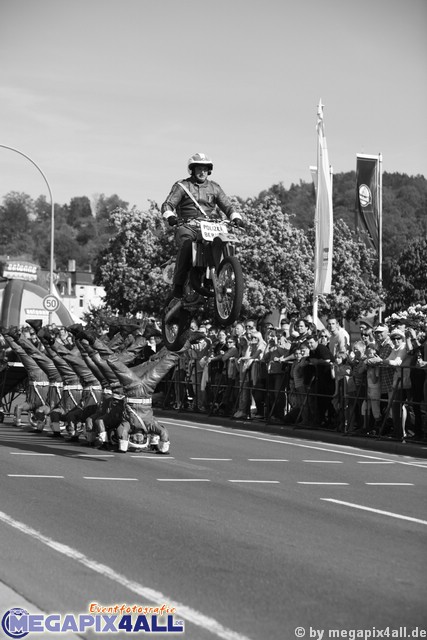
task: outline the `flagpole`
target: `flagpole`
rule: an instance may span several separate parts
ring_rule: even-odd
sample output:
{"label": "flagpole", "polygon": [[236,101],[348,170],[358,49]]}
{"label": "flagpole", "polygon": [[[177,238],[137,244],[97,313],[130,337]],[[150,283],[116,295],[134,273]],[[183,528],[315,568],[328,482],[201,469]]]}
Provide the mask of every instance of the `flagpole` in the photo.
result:
{"label": "flagpole", "polygon": [[[378,153],[378,169],[379,173],[377,182],[378,186],[378,191],[377,195],[378,199],[378,232],[379,236],[378,241],[379,271],[379,282],[380,288],[382,285],[382,263],[383,259],[382,252],[382,188],[382,153]],[[379,313],[379,321],[382,322],[382,309],[380,306]]]}

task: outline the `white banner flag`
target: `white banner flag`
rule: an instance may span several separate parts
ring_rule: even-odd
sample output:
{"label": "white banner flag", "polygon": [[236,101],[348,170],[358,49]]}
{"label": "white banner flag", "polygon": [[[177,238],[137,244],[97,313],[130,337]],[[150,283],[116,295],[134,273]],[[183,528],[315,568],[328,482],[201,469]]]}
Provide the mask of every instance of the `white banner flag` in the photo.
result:
{"label": "white banner flag", "polygon": [[314,296],[331,293],[333,240],[333,218],[332,195],[332,178],[330,169],[326,139],[324,132],[323,106],[320,100],[317,113],[318,153],[316,195],[315,228],[315,264],[314,273],[315,277],[314,288]]}

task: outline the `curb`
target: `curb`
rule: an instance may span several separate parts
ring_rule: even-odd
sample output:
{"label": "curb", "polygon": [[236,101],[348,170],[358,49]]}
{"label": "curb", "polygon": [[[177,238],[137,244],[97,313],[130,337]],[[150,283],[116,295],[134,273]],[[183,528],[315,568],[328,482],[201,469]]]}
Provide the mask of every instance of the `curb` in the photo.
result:
{"label": "curb", "polygon": [[188,419],[194,422],[208,422],[213,425],[234,429],[242,429],[260,432],[292,438],[297,438],[310,441],[327,443],[385,453],[427,459],[427,442],[411,441],[404,442],[382,438],[347,435],[339,432],[288,425],[267,424],[263,421],[254,419],[248,420],[220,417],[203,413],[196,413],[184,411],[176,411],[154,407],[156,416],[160,418],[161,416],[174,419]]}

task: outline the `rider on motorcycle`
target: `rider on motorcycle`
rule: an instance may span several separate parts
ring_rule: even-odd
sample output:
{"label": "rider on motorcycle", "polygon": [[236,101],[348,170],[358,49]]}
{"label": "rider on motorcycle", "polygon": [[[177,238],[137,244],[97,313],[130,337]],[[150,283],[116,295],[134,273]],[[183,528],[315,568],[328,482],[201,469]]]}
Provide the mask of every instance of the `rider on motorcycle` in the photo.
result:
{"label": "rider on motorcycle", "polygon": [[178,250],[173,281],[174,288],[172,293],[174,300],[182,298],[184,285],[191,265],[192,253],[192,242],[196,240],[199,227],[197,220],[209,220],[216,206],[237,226],[243,226],[242,216],[235,208],[218,183],[207,179],[213,169],[213,161],[203,153],[197,153],[189,158],[188,163],[189,178],[178,181],[173,186],[161,209],[164,218],[171,227],[183,222],[175,229],[175,240]]}

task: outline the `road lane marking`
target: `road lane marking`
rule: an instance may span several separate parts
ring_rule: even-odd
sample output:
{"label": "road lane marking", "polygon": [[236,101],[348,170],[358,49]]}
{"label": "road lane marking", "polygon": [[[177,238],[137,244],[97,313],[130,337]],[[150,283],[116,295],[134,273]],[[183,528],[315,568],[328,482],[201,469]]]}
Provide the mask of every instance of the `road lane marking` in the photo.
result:
{"label": "road lane marking", "polygon": [[[278,440],[270,437],[257,435],[248,432],[238,433],[235,431],[228,431],[212,427],[207,423],[202,423],[198,425],[192,425],[176,419],[166,418],[164,422],[172,425],[196,430],[213,432],[222,435],[238,437],[263,441],[283,445],[311,449],[323,452],[354,457],[358,457],[380,461],[385,459],[372,454],[370,455],[363,453],[361,451],[347,445],[348,451],[343,450],[346,445],[337,445],[341,449],[332,449],[322,446],[297,442],[293,442],[288,439],[284,440]],[[413,466],[421,468],[427,468],[425,460],[396,460],[395,463],[403,465]],[[397,456],[402,454],[393,454]]]}
{"label": "road lane marking", "polygon": [[420,519],[391,512],[368,507],[365,506],[329,498],[321,498],[321,500],[334,503],[341,505],[382,515],[413,522],[425,525],[427,525],[427,521]]}
{"label": "road lane marking", "polygon": [[355,461],[359,464],[395,464],[395,461],[381,460],[370,460],[366,461],[362,460],[363,461]]}
{"label": "road lane marking", "polygon": [[211,618],[192,608],[172,599],[168,595],[136,582],[117,572],[107,565],[97,562],[75,549],[46,536],[40,532],[25,524],[12,518],[5,513],[0,511],[0,520],[59,553],[75,561],[141,597],[153,603],[166,602],[178,611],[180,617],[223,640],[250,640],[250,638],[225,627],[215,619]]}
{"label": "road lane marking", "polygon": [[232,483],[258,483],[263,484],[261,483],[272,484],[279,484],[280,482],[281,481],[273,480],[250,480],[232,479],[227,480]]}
{"label": "road lane marking", "polygon": [[269,458],[257,459],[249,458],[248,461],[263,462],[287,462],[290,460],[286,459],[273,459]]}
{"label": "road lane marking", "polygon": [[379,486],[414,486],[414,483],[398,482],[367,482],[364,484],[368,485]]}
{"label": "road lane marking", "polygon": [[316,463],[335,464],[342,464],[343,462],[344,461],[334,460],[320,460],[310,459],[306,459],[302,461],[308,463]]}
{"label": "road lane marking", "polygon": [[232,458],[220,458],[202,457],[190,457],[190,460],[207,461],[232,461]]}
{"label": "road lane marking", "polygon": [[139,481],[139,479],[138,478],[118,477],[102,477],[84,476],[83,479],[96,480],[105,480],[126,481]]}
{"label": "road lane marking", "polygon": [[342,482],[323,482],[305,481],[299,481],[296,483],[306,485],[337,485],[348,486],[349,484],[350,483]]}
{"label": "road lane marking", "polygon": [[36,456],[56,456],[56,454],[52,453],[48,453],[30,452],[10,452],[11,455],[17,455]]}
{"label": "road lane marking", "polygon": [[175,458],[171,456],[166,456],[162,455],[162,456],[157,455],[135,454],[129,454],[128,453],[129,457],[138,459],[143,460],[163,460],[161,461],[175,460]]}
{"label": "road lane marking", "polygon": [[27,478],[56,478],[63,479],[64,477],[65,476],[59,475],[51,475],[31,474],[8,474],[8,477]]}
{"label": "road lane marking", "polygon": [[210,482],[210,479],[204,478],[158,478],[156,479],[160,482]]}

